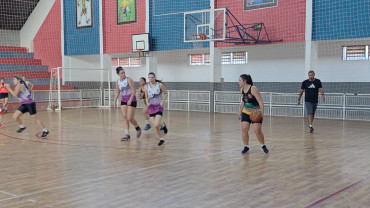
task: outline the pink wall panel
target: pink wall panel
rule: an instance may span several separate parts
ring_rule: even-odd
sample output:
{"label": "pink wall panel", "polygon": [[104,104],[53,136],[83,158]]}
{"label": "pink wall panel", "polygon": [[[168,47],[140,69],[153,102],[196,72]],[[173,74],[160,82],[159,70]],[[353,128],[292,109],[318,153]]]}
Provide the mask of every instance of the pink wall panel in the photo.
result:
{"label": "pink wall panel", "polygon": [[145,28],[146,8],[145,10],[146,5],[145,0],[136,0],[137,14],[137,19],[136,23],[117,25],[117,16],[116,12],[117,4],[116,0],[111,0],[109,1],[103,1],[103,29],[104,41],[104,53],[128,53],[132,52],[132,43],[131,38],[132,34],[145,33]]}
{"label": "pink wall panel", "polygon": [[[278,6],[276,7],[265,8],[253,10],[245,11],[244,8],[244,0],[237,0],[233,1],[227,0],[216,0],[216,8],[223,8],[227,7],[242,24],[247,24],[263,22],[271,39],[278,40],[282,39],[284,43],[291,42],[301,42],[305,40],[305,24],[306,4],[305,0],[278,0]],[[220,47],[235,46],[234,44],[218,43],[215,46]]]}
{"label": "pink wall panel", "polygon": [[33,41],[34,49],[34,55],[36,59],[41,59],[43,65],[48,65],[49,69],[62,66],[61,45],[61,13],[60,0],[56,0],[53,6],[38,32],[35,37]]}

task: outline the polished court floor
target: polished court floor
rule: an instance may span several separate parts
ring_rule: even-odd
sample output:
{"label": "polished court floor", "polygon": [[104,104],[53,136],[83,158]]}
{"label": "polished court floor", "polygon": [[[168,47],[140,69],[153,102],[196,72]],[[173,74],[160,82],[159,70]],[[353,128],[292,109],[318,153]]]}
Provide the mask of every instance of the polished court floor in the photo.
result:
{"label": "polished court floor", "polygon": [[[83,109],[65,110],[61,113],[41,111],[37,114],[51,132],[46,139],[39,138],[41,132],[27,114],[23,116],[27,129],[21,133],[15,133],[18,127],[11,118],[11,113],[3,115],[4,127],[0,129],[0,207],[105,207],[234,207],[306,207],[340,207],[347,208],[370,207],[370,122],[365,122],[316,119],[314,123],[315,133],[309,134],[304,118],[264,117],[263,130],[270,153],[265,155],[251,130],[250,151],[246,156],[239,154],[243,147],[241,139],[240,124],[237,115],[173,111],[165,112],[164,119],[169,129],[165,144],[158,148],[154,129],[144,132],[140,139],[135,139],[135,129],[131,127],[131,141],[120,142],[123,132],[122,118],[118,109]],[[144,120],[138,109],[135,116],[143,128]]]}

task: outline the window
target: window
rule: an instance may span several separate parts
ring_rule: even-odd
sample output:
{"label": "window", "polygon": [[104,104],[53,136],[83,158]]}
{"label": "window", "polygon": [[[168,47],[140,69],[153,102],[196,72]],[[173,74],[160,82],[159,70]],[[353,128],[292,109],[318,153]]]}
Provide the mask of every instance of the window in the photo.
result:
{"label": "window", "polygon": [[221,62],[221,64],[231,64],[231,54],[233,53],[222,53]]}
{"label": "window", "polygon": [[[228,52],[222,53],[221,60],[221,64],[246,64],[247,62],[247,52],[243,51],[245,52]],[[210,54],[206,53],[208,54],[193,54],[189,55],[189,59],[190,65],[209,65],[210,63]]]}
{"label": "window", "polygon": [[244,0],[244,10],[251,10],[265,8],[277,6],[278,2],[278,0]]}
{"label": "window", "polygon": [[190,56],[189,54],[190,64],[191,65],[209,65],[210,63],[209,54],[191,54]]}
{"label": "window", "polygon": [[222,53],[221,62],[223,64],[246,64],[247,62],[247,52],[225,52],[227,53]]}
{"label": "window", "polygon": [[124,57],[120,58],[112,58],[112,66],[115,67],[121,66],[124,67],[140,67],[141,65],[141,61],[140,57],[127,57],[123,58]]}
{"label": "window", "polygon": [[368,46],[363,45],[361,46],[344,46],[343,49],[343,60],[367,60],[369,59],[369,55]]}

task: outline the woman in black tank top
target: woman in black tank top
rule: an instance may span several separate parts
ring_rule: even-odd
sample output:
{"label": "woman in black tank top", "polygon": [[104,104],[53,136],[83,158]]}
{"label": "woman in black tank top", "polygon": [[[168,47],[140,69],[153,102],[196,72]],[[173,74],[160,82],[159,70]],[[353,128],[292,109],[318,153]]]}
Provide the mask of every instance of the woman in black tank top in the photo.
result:
{"label": "woman in black tank top", "polygon": [[149,130],[151,127],[149,121],[149,116],[147,110],[146,100],[144,88],[145,87],[147,83],[146,82],[146,78],[142,77],[140,79],[140,87],[138,92],[139,94],[139,99],[144,101],[145,106],[144,106],[142,110],[142,114],[145,120],[145,126],[144,130]]}
{"label": "woman in black tank top", "polygon": [[264,135],[262,131],[262,123],[263,119],[259,122],[252,122],[249,116],[253,111],[261,111],[263,116],[264,104],[262,98],[259,91],[253,84],[252,79],[250,75],[242,74],[239,78],[239,85],[241,88],[241,92],[242,98],[241,96],[240,111],[238,117],[241,121],[242,139],[245,146],[241,153],[244,154],[248,152],[249,148],[248,146],[249,142],[249,132],[250,126],[252,123],[253,131],[258,139],[264,153],[268,153],[269,151],[264,143]]}

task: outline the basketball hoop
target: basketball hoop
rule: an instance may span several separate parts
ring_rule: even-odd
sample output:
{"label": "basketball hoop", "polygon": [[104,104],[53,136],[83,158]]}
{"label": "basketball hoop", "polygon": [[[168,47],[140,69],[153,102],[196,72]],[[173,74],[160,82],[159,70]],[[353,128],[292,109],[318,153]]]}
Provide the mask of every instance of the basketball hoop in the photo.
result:
{"label": "basketball hoop", "polygon": [[149,57],[149,51],[145,51],[142,49],[137,49],[138,54],[139,52],[139,57]]}
{"label": "basketball hoop", "polygon": [[204,42],[207,38],[208,37],[204,34],[192,33],[194,34],[191,34],[193,42],[194,49],[195,48],[203,48],[203,44]]}

